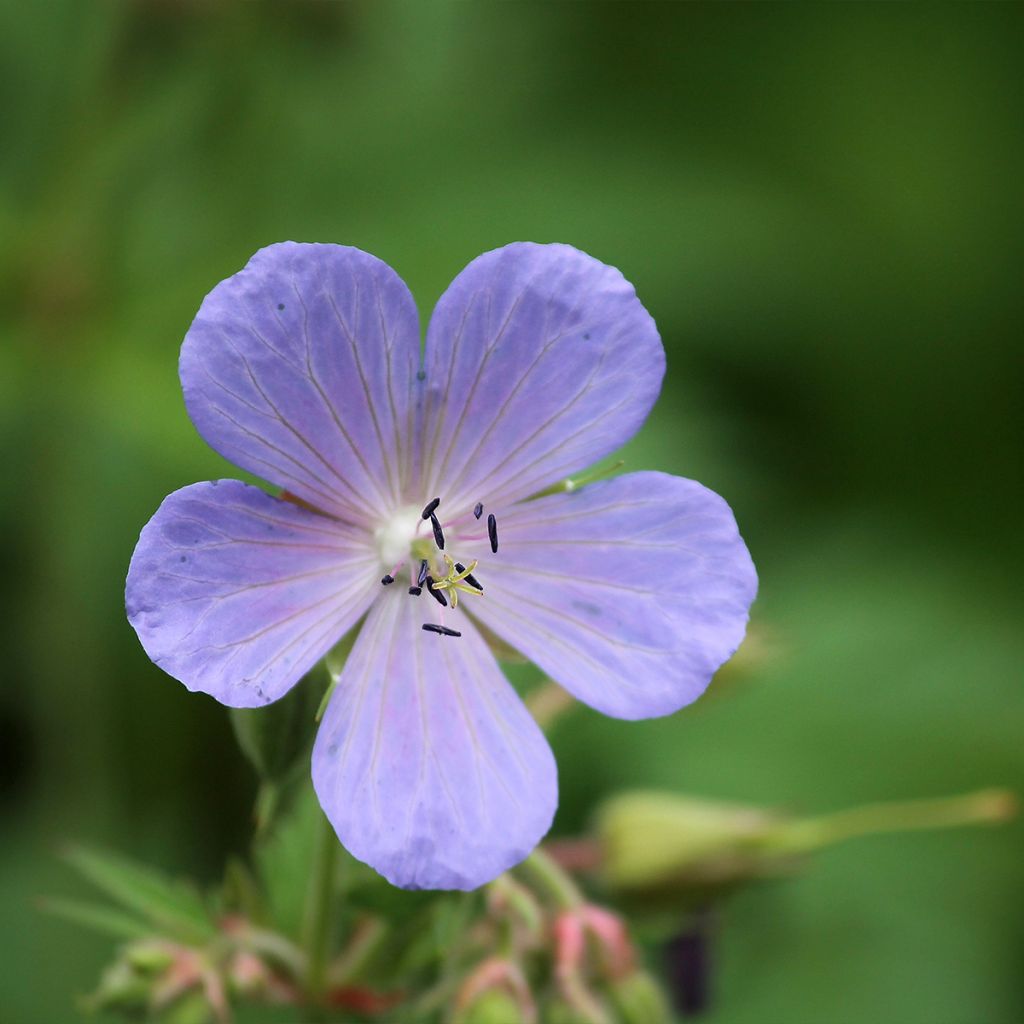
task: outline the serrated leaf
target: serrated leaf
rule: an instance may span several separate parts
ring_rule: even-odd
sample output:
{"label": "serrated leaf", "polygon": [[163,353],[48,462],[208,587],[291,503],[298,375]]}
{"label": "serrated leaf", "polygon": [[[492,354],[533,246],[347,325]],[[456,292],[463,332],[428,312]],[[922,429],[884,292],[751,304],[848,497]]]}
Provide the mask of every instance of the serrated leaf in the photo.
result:
{"label": "serrated leaf", "polygon": [[124,939],[142,938],[152,934],[152,927],[147,925],[143,920],[111,907],[74,900],[47,898],[39,903],[41,911],[83,926],[89,929],[113,938]]}
{"label": "serrated leaf", "polygon": [[91,882],[116,901],[143,916],[146,920],[186,942],[201,942],[215,936],[216,930],[197,891],[188,884],[169,879],[155,869],[131,861],[119,855],[76,846],[65,856],[69,863]]}

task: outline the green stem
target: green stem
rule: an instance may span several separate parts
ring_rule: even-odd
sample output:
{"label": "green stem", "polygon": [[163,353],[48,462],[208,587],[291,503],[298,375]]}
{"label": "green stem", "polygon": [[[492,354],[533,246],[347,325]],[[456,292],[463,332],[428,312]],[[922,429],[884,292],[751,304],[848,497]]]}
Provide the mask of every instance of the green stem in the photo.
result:
{"label": "green stem", "polygon": [[868,834],[942,828],[1007,821],[1017,811],[1014,795],[1004,790],[986,790],[957,797],[873,804],[787,824],[776,831],[767,844],[772,852],[800,853]]}
{"label": "green stem", "polygon": [[544,892],[559,909],[566,910],[580,906],[583,902],[583,896],[576,884],[566,872],[544,851],[539,846],[517,867],[536,887]]}
{"label": "green stem", "polygon": [[330,987],[340,987],[350,983],[373,955],[387,931],[385,923],[378,918],[366,917],[355,924],[351,931],[347,944],[333,962],[329,974]]}
{"label": "green stem", "polygon": [[311,1004],[321,1003],[326,990],[327,970],[330,955],[330,941],[335,909],[335,879],[339,842],[327,818],[321,814],[315,841],[303,923],[303,943],[307,958],[306,992]]}

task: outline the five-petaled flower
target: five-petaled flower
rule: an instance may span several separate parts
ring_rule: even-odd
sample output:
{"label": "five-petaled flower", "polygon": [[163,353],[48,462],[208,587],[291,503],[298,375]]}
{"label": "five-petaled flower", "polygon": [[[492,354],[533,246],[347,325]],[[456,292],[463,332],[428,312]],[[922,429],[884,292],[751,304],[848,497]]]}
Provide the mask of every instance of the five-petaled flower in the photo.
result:
{"label": "five-petaled flower", "polygon": [[337,245],[284,243],[267,247],[207,296],[185,338],[179,366],[187,409],[200,434],[222,455],[287,492],[283,499],[232,479],[194,484],[170,494],[142,532],[126,579],[128,616],[150,658],[186,686],[234,707],[260,706],[283,696],[346,633],[363,621],[316,738],[311,771],[318,798],[344,846],[395,884],[411,888],[474,888],[523,859],[550,827],[557,800],[555,763],[545,739],[499,668],[488,641],[492,635],[518,650],[576,697],[606,714],[631,720],[668,714],[693,701],[743,638],[756,574],[727,503],[694,481],[654,472],[631,473],[569,491],[545,490],[613,452],[637,431],[657,398],[665,356],[653,321],[619,272],[566,245],[512,244],[474,259],[442,295],[430,321],[422,358],[417,310],[408,288],[387,265],[363,251]]}

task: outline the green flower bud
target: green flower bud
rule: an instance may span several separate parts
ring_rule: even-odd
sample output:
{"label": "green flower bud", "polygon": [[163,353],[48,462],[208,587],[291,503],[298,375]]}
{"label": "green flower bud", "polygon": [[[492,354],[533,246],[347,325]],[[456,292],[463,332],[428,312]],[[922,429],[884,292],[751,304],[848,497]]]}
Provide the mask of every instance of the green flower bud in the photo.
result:
{"label": "green flower bud", "polygon": [[866,805],[803,820],[757,808],[701,800],[678,795],[650,792],[627,793],[605,803],[598,824],[606,881],[626,895],[663,905],[668,894],[689,901],[696,895],[703,901],[726,887],[753,877],[777,874],[788,869],[803,856],[839,842],[874,833],[1004,823],[1016,814],[1017,802],[1013,794],[1002,790],[986,790],[962,796]]}
{"label": "green flower bud", "polygon": [[156,1024],[215,1024],[217,1016],[202,992],[195,991],[184,995],[155,1018]]}
{"label": "green flower bud", "polygon": [[122,1011],[142,1011],[148,1006],[152,988],[151,981],[135,970],[128,961],[123,959],[115,962],[103,972],[98,988],[83,1000],[83,1005],[86,1010],[93,1013],[107,1010]]}
{"label": "green flower bud", "polygon": [[606,803],[599,815],[598,830],[603,850],[603,868],[608,883],[619,889],[637,892],[688,885],[696,886],[723,883],[746,877],[758,870],[761,843],[781,818],[761,809],[653,792],[633,792],[616,797]]}
{"label": "green flower bud", "polygon": [[603,1008],[598,1008],[597,1012],[588,1012],[571,1004],[559,995],[546,1003],[542,1008],[541,1021],[545,1024],[605,1024],[607,1018],[602,1022]]}
{"label": "green flower bud", "polygon": [[458,1024],[504,1024],[509,1021],[518,1024],[536,1024],[536,1006],[529,985],[520,965],[515,961],[495,956],[480,962],[464,980],[455,998],[453,1020]]}
{"label": "green flower bud", "polygon": [[499,989],[491,989],[482,993],[457,1019],[458,1024],[519,1024],[522,1020],[522,1010],[517,1001],[509,992]]}
{"label": "green flower bud", "polygon": [[670,1024],[672,1018],[665,995],[651,974],[642,970],[637,970],[624,977],[614,981],[609,985],[608,990],[612,1003],[622,1024]]}
{"label": "green flower bud", "polygon": [[159,941],[148,941],[144,940],[132,944],[126,948],[124,955],[128,963],[139,973],[150,975],[161,973],[169,967],[174,959],[173,952],[168,948],[167,944]]}

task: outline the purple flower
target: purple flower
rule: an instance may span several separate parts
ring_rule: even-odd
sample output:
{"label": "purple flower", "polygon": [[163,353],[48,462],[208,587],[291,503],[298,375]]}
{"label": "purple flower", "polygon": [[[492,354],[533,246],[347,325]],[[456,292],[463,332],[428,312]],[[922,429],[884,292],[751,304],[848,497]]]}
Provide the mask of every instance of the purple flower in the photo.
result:
{"label": "purple flower", "polygon": [[421,361],[418,313],[407,287],[386,264],[358,249],[334,245],[283,243],[267,247],[206,297],[181,347],[180,372],[188,412],[200,433],[220,454],[288,492],[288,501],[232,479],[195,484],[170,494],[142,532],[127,575],[127,614],[150,658],[186,686],[236,708],[263,705],[280,697],[362,619],[362,626],[318,732],[312,781],[342,844],[398,886],[473,889],[524,858],[550,827],[557,801],[556,768],[546,741],[500,670],[485,638],[489,632],[520,651],[580,700],[609,715],[632,719],[669,714],[694,700],[741,641],[756,588],[756,574],[726,502],[693,481],[654,472],[631,473],[581,488],[533,497],[614,451],[636,432],[656,400],[664,370],[664,352],[653,321],[619,272],[566,245],[513,244],[478,257],[453,281],[433,312]]}

